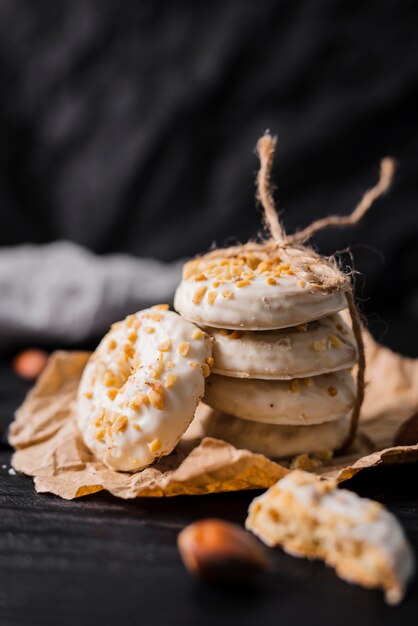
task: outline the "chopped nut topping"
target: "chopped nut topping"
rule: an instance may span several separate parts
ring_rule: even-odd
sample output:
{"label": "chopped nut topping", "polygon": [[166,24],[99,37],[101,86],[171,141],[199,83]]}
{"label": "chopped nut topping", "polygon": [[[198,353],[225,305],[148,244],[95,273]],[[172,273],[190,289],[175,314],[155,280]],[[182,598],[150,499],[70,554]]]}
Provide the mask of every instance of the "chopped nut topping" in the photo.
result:
{"label": "chopped nut topping", "polygon": [[303,280],[299,280],[298,283],[299,287],[303,289],[306,285],[306,282]]}
{"label": "chopped nut topping", "polygon": [[228,338],[233,340],[242,338],[243,334],[243,332],[238,330],[234,330],[232,333],[228,334]]}
{"label": "chopped nut topping", "polygon": [[161,447],[161,443],[159,439],[157,438],[147,445],[152,453],[158,452],[158,449],[159,451]]}
{"label": "chopped nut topping", "polygon": [[158,379],[164,370],[164,365],[161,361],[155,368],[151,370],[151,376],[156,379]]}
{"label": "chopped nut topping", "polygon": [[330,387],[327,387],[327,391],[328,395],[332,397],[336,396],[338,392],[336,388],[332,386],[328,386]]}
{"label": "chopped nut topping", "polygon": [[178,354],[182,356],[186,356],[189,354],[190,348],[190,344],[187,342],[181,342],[178,348]]}
{"label": "chopped nut topping", "polygon": [[232,299],[233,297],[233,292],[232,292],[229,290],[225,290],[223,291],[222,292],[222,296],[226,299]]}
{"label": "chopped nut topping", "polygon": [[341,342],[337,336],[333,334],[330,334],[328,338],[329,340],[330,345],[335,348],[339,348],[341,346]]}
{"label": "chopped nut topping", "polygon": [[140,410],[141,402],[142,399],[137,398],[137,399],[132,400],[128,405],[131,409],[137,412]]}
{"label": "chopped nut topping", "polygon": [[300,332],[307,332],[308,326],[307,322],[296,326],[297,330]]}
{"label": "chopped nut topping", "polygon": [[114,339],[110,339],[108,343],[108,348],[109,350],[113,350],[117,347],[117,343]]}
{"label": "chopped nut topping", "polygon": [[117,378],[113,372],[109,371],[108,370],[105,374],[104,381],[105,386],[109,387],[113,387],[116,386],[117,382]]}
{"label": "chopped nut topping", "polygon": [[290,381],[290,391],[293,393],[299,393],[300,391],[300,384],[299,380],[295,379],[294,379]]}
{"label": "chopped nut topping", "polygon": [[141,404],[146,405],[147,405],[150,403],[148,395],[144,394],[145,393],[142,393],[138,394],[138,401],[139,399],[141,400]]}
{"label": "chopped nut topping", "polygon": [[272,285],[276,285],[277,283],[277,282],[274,278],[270,277],[268,277],[266,282],[268,283],[266,284]]}
{"label": "chopped nut topping", "polygon": [[128,328],[130,328],[134,326],[138,326],[138,322],[140,324],[139,319],[138,321],[135,315],[130,315],[127,317],[126,324]]}
{"label": "chopped nut topping", "polygon": [[212,305],[215,301],[217,297],[217,293],[214,291],[209,291],[207,295],[207,299],[209,304]]}
{"label": "chopped nut topping", "polygon": [[205,378],[209,376],[210,376],[211,371],[209,366],[207,363],[203,363],[202,366],[202,371]]}
{"label": "chopped nut topping", "polygon": [[163,390],[161,389],[150,389],[148,393],[148,398],[151,405],[159,410],[163,410],[165,405],[164,402]]}
{"label": "chopped nut topping", "polygon": [[207,279],[205,275],[203,274],[199,274],[201,275],[196,276],[194,280],[196,281],[194,282],[204,281],[208,280]]}
{"label": "chopped nut topping", "polygon": [[235,283],[235,284],[237,288],[241,288],[245,286],[250,285],[250,281],[248,280],[240,280]]}
{"label": "chopped nut topping", "polygon": [[155,332],[155,327],[151,326],[147,326],[149,327],[145,327],[144,330],[147,334],[151,334]]}
{"label": "chopped nut topping", "polygon": [[199,329],[195,329],[193,333],[192,338],[196,340],[200,340],[203,339],[204,335],[204,333]]}
{"label": "chopped nut topping", "polygon": [[128,424],[128,419],[126,415],[120,415],[117,419],[114,425],[114,428],[118,433],[122,433],[126,431]]}
{"label": "chopped nut topping", "polygon": [[271,269],[272,263],[272,261],[270,260],[264,260],[266,261],[262,261],[256,268],[258,273],[262,273]]}
{"label": "chopped nut topping", "polygon": [[302,379],[303,382],[306,387],[311,388],[315,386],[315,383],[312,377],[307,377]]}
{"label": "chopped nut topping", "polygon": [[133,358],[135,353],[135,351],[134,347],[128,344],[127,343],[124,347],[124,352],[128,358]]}
{"label": "chopped nut topping", "polygon": [[208,287],[204,286],[195,291],[192,299],[193,303],[197,305],[200,304],[201,301]]}
{"label": "chopped nut topping", "polygon": [[165,303],[161,304],[158,304],[151,307],[154,309],[166,311],[169,310],[169,305]]}
{"label": "chopped nut topping", "polygon": [[175,363],[171,360],[168,360],[166,364],[166,369],[173,369],[175,367]]}
{"label": "chopped nut topping", "polygon": [[169,338],[164,341],[158,346],[158,350],[162,352],[166,352],[170,350],[172,346],[171,339],[170,340]]}
{"label": "chopped nut topping", "polygon": [[135,331],[131,331],[128,336],[128,340],[133,343],[135,343],[137,340],[137,332]]}
{"label": "chopped nut topping", "polygon": [[177,380],[177,376],[175,374],[171,373],[168,373],[165,379],[165,386],[166,388],[170,388],[174,386]]}
{"label": "chopped nut topping", "polygon": [[99,441],[101,441],[103,440],[105,435],[105,431],[102,429],[100,429],[95,435],[95,439]]}
{"label": "chopped nut topping", "polygon": [[149,319],[159,322],[160,321],[163,319],[163,316],[160,314],[156,312],[152,312],[145,315],[146,318]]}
{"label": "chopped nut topping", "polygon": [[301,454],[294,458],[291,463],[290,468],[291,470],[298,469],[309,471],[307,472],[313,471],[317,468],[322,465],[321,460],[309,457],[307,454]]}
{"label": "chopped nut topping", "polygon": [[323,340],[317,340],[315,341],[314,341],[312,346],[314,351],[319,352],[325,351],[326,349],[325,341]]}
{"label": "chopped nut topping", "polygon": [[86,394],[84,394],[87,399],[91,399],[93,396],[93,392],[90,390],[89,390],[84,393]]}
{"label": "chopped nut topping", "polygon": [[133,422],[133,427],[136,431],[140,431],[141,429],[138,423],[136,421],[134,424]]}
{"label": "chopped nut topping", "polygon": [[199,363],[195,361],[189,361],[189,366],[193,368],[195,368],[199,367]]}
{"label": "chopped nut topping", "polygon": [[209,357],[206,359],[206,363],[210,366],[208,367],[213,367],[214,363],[214,359],[211,357]]}
{"label": "chopped nut topping", "polygon": [[107,391],[107,396],[113,401],[117,395],[118,393],[118,389],[116,388],[112,388]]}

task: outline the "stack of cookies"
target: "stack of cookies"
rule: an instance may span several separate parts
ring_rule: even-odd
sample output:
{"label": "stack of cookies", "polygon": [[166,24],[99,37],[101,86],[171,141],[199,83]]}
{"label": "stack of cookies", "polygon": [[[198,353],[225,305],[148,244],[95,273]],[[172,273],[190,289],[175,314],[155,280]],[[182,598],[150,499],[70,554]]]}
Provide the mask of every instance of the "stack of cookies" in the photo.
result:
{"label": "stack of cookies", "polygon": [[351,371],[357,359],[356,343],[352,331],[338,313],[348,305],[343,289],[329,293],[314,289],[295,272],[291,262],[260,248],[253,251],[245,247],[241,250],[222,250],[185,263],[182,280],[175,295],[175,309],[186,319],[202,327],[213,339],[213,373],[207,380],[204,402],[216,410],[206,419],[205,434],[226,440],[236,446],[272,457],[285,457],[339,448],[347,437],[356,391]]}

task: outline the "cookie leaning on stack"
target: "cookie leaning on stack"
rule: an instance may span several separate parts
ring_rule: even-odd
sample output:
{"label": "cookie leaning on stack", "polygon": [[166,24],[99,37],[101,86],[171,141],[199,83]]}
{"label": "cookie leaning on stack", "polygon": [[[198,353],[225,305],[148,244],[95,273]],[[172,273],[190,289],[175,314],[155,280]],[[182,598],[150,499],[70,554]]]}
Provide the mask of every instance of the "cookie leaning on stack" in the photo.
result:
{"label": "cookie leaning on stack", "polygon": [[[269,456],[283,457],[330,448],[334,450],[349,444],[354,436],[364,391],[364,355],[360,325],[349,279],[330,261],[299,244],[317,230],[332,223],[355,223],[390,183],[394,164],[388,160],[382,162],[382,175],[378,185],[366,194],[359,206],[349,218],[333,218],[313,224],[309,229],[291,237],[286,236],[277,218],[269,186],[269,177],[276,140],[266,135],[257,143],[261,166],[258,181],[258,192],[272,236],[271,240],[260,244],[253,243],[214,251],[185,264],[182,281],[176,292],[174,306],[184,318],[201,326],[213,339],[213,375],[207,380],[204,401],[222,413],[207,417],[205,433]],[[338,313],[348,306],[352,318],[353,331],[346,325]],[[358,359],[357,389],[350,371]]]}

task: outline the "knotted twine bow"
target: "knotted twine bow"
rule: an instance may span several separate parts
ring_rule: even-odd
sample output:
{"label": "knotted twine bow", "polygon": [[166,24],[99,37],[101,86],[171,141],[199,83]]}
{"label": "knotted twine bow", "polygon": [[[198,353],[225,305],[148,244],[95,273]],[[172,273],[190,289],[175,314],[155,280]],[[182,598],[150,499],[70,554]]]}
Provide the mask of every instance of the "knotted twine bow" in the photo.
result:
{"label": "knotted twine bow", "polygon": [[330,226],[348,226],[357,224],[376,200],[388,190],[392,181],[395,169],[394,161],[389,158],[382,159],[379,181],[374,187],[368,190],[350,215],[346,216],[331,216],[317,220],[307,227],[291,235],[287,235],[279,220],[271,190],[270,177],[277,138],[272,136],[267,132],[257,142],[257,153],[260,160],[260,167],[257,178],[257,198],[260,202],[264,212],[263,219],[272,237],[260,243],[252,242],[223,249],[217,249],[204,256],[207,258],[233,257],[241,254],[263,252],[273,254],[279,253],[281,258],[291,264],[292,270],[298,278],[308,283],[313,290],[325,293],[334,293],[342,290],[345,294],[358,351],[357,388],[356,398],[352,411],[349,432],[339,452],[346,450],[353,442],[357,429],[362,404],[364,399],[365,381],[365,357],[360,316],[355,302],[352,283],[349,277],[342,272],[333,258],[327,259],[319,255],[311,248],[304,245],[315,233]]}

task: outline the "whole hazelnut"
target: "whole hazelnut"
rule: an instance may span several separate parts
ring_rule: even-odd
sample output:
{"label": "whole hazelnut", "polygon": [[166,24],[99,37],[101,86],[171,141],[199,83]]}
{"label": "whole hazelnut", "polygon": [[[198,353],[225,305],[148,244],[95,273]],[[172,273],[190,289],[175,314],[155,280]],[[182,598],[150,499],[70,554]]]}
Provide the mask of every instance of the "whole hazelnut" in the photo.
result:
{"label": "whole hazelnut", "polygon": [[232,584],[252,582],[256,575],[263,571],[271,569],[271,565],[263,547],[250,535],[240,527],[234,524],[215,519],[205,519],[192,524],[184,528],[178,536],[178,546],[183,562],[190,573],[208,582],[224,584]]}
{"label": "whole hazelnut", "polygon": [[23,350],[14,357],[12,364],[12,368],[17,375],[28,380],[35,380],[45,368],[48,359],[48,355],[44,350],[33,348],[31,349]]}

